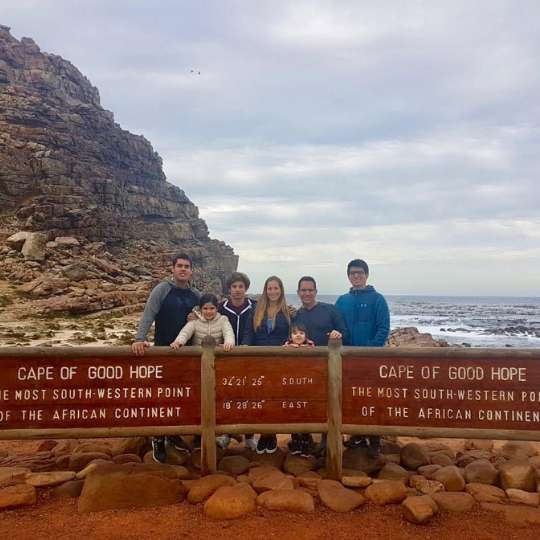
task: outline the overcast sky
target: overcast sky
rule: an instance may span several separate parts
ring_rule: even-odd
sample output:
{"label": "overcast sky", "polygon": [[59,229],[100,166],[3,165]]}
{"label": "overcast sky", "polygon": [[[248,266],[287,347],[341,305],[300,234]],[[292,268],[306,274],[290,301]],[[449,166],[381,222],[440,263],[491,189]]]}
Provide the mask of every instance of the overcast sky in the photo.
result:
{"label": "overcast sky", "polygon": [[284,279],[288,291],[295,291],[298,276],[309,273],[318,279],[320,293],[335,293],[347,290],[346,265],[351,258],[364,258],[371,266],[370,280],[381,292],[391,294],[540,295],[540,31],[539,1],[338,1],[145,1],[1,0],[0,23],[11,27],[14,37],[32,36],[43,51],[59,54],[77,66],[100,91],[102,104],[124,128],[147,137],[163,158],[168,181],[180,186],[198,207],[213,236],[229,243],[240,257],[239,269],[249,273],[256,293],[267,276],[275,273]]}

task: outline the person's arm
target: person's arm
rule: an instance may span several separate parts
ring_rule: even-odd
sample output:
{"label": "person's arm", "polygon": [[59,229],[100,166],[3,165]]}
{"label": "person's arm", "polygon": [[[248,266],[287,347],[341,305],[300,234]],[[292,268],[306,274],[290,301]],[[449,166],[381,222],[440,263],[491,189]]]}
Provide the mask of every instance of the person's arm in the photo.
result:
{"label": "person's arm", "polygon": [[223,336],[224,340],[224,349],[228,351],[234,347],[235,343],[235,335],[232,327],[227,317],[224,314],[221,319],[221,323]]}
{"label": "person's arm", "polygon": [[143,313],[139,322],[138,330],[132,348],[133,352],[138,355],[143,355],[145,350],[150,344],[146,341],[146,337],[158,313],[165,298],[171,289],[168,283],[160,283],[152,290],[146,303]]}
{"label": "person's arm", "polygon": [[193,335],[195,328],[196,321],[189,321],[182,329],[171,345],[171,346],[175,345],[184,345],[190,340]]}
{"label": "person's arm", "polygon": [[379,296],[376,306],[376,333],[372,340],[369,341],[368,346],[383,347],[385,344],[388,338],[390,330],[390,315],[388,306],[383,296]]}

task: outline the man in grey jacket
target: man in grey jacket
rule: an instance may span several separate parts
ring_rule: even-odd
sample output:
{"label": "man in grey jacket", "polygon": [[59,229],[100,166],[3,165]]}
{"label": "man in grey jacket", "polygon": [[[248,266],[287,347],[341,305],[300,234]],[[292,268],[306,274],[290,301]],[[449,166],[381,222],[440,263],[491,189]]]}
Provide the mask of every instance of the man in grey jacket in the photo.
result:
{"label": "man in grey jacket", "polygon": [[[140,320],[137,334],[131,350],[137,355],[143,355],[150,344],[146,339],[147,333],[155,321],[155,333],[154,342],[155,346],[169,346],[174,340],[187,321],[187,317],[192,310],[199,303],[199,294],[190,287],[190,281],[192,277],[192,261],[188,254],[180,253],[173,257],[171,263],[172,279],[165,280],[158,284],[151,292],[145,306],[143,314]],[[166,444],[172,445],[178,450],[186,450],[187,446],[181,437],[174,436],[172,437],[154,437],[152,441],[153,455],[155,460],[159,462],[166,462]]]}

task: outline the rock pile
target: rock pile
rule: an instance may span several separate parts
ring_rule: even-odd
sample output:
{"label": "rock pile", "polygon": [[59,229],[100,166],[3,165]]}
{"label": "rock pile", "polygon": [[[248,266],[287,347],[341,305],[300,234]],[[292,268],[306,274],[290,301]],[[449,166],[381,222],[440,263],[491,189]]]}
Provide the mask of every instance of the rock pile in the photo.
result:
{"label": "rock pile", "polygon": [[[235,519],[256,512],[258,508],[274,511],[313,513],[321,505],[335,512],[347,513],[375,505],[400,505],[405,519],[416,524],[425,523],[440,512],[467,512],[480,503],[487,510],[498,511],[505,505],[527,508],[527,519],[540,519],[539,497],[540,475],[540,457],[530,443],[508,442],[498,450],[481,441],[467,441],[463,451],[456,452],[443,444],[427,441],[402,445],[384,440],[383,453],[377,459],[369,458],[366,448],[346,449],[343,460],[357,468],[346,468],[341,481],[327,479],[323,460],[294,456],[295,460],[304,460],[311,465],[292,474],[273,465],[261,464],[254,453],[237,444],[226,450],[218,465],[221,472],[201,477],[195,457],[182,452],[173,460],[184,465],[163,465],[152,462],[147,441],[143,437],[111,441],[44,441],[37,455],[42,460],[45,453],[54,458],[54,470],[33,473],[27,456],[6,455],[0,462],[0,509],[35,504],[41,490],[46,490],[58,497],[78,497],[79,512],[92,512],[110,509],[133,508],[183,503],[202,504],[204,514],[211,519]],[[433,462],[445,454],[451,463],[443,466]]]}

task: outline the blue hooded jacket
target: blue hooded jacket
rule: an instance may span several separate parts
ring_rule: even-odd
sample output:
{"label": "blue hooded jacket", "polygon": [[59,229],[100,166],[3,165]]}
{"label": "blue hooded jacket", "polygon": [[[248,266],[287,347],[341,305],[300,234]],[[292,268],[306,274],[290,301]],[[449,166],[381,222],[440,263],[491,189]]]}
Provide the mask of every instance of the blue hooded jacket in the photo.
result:
{"label": "blue hooded jacket", "polygon": [[385,345],[390,331],[390,319],[389,308],[383,295],[377,292],[373,286],[369,285],[363,289],[351,289],[349,293],[340,296],[336,302],[336,307],[343,317],[347,326],[349,334],[346,345],[359,346],[368,346],[381,347]]}

